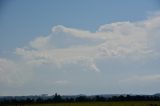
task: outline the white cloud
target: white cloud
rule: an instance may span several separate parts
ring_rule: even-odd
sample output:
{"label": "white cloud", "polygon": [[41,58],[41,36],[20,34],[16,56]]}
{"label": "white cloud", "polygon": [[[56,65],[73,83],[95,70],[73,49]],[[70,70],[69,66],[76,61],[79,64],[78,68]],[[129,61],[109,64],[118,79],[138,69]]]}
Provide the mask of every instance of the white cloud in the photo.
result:
{"label": "white cloud", "polygon": [[[78,70],[91,70],[96,72],[100,72],[100,69],[104,69],[105,64],[101,62],[106,62],[105,70],[110,70],[108,74],[106,71],[106,75],[102,76],[106,78],[107,75],[112,75],[112,67],[118,66],[114,64],[122,64],[119,62],[125,61],[122,66],[121,65],[115,68],[113,68],[113,73],[120,68],[121,66],[120,70],[126,70],[130,71],[131,65],[136,67],[137,71],[141,71],[141,67],[133,65],[134,62],[130,61],[137,59],[139,60],[148,59],[152,64],[152,60],[149,59],[153,57],[159,58],[160,49],[159,44],[160,36],[160,15],[155,15],[143,21],[135,22],[117,22],[100,26],[95,32],[73,28],[69,28],[61,25],[55,26],[52,29],[52,33],[47,36],[41,36],[36,38],[31,41],[24,47],[18,47],[15,52],[16,58],[12,60],[10,59],[0,58],[0,81],[1,87],[10,85],[11,86],[21,86],[20,88],[25,84],[33,85],[37,86],[36,84],[42,85],[48,87],[52,86],[67,85],[71,83],[69,81],[79,77],[80,80],[73,81],[74,84],[80,81],[84,81],[88,78],[80,79],[83,74],[72,78],[68,78],[68,75],[64,75],[67,69],[74,70],[78,66]],[[123,89],[122,85],[127,87],[128,85],[133,87],[136,86],[146,85],[154,83],[155,85],[159,83],[160,77],[159,73],[156,75],[137,75],[124,79],[119,82],[117,80],[116,84],[120,84]],[[95,79],[98,82],[101,78],[94,79],[97,77],[101,77],[100,74],[95,76],[92,74],[93,84]],[[68,71],[69,75],[75,75],[75,73],[69,73],[74,71]],[[62,80],[59,80],[58,76],[62,74]],[[154,66],[143,66],[146,67],[154,68]],[[128,66],[123,66],[126,62]],[[110,76],[106,80],[110,81]],[[63,72],[59,72],[58,70],[63,70]],[[146,71],[142,68],[142,72]],[[84,76],[86,77],[89,72]],[[124,77],[127,73],[124,73]],[[157,70],[158,67],[155,65]],[[118,77],[114,80],[119,79]],[[108,65],[110,67],[107,69]],[[63,79],[68,79],[64,81]],[[101,82],[103,82],[104,78],[103,79]],[[116,59],[118,62],[116,63]],[[137,63],[141,63],[141,61]],[[54,72],[51,71],[54,70]]]}
{"label": "white cloud", "polygon": [[49,64],[56,64],[58,68],[62,68],[63,66],[63,64],[79,64],[89,69],[90,70],[94,70],[92,71],[98,72],[100,71],[96,66],[94,62],[94,59],[96,56],[97,55],[95,49],[90,47],[79,47],[75,48],[61,49],[49,50],[39,51],[35,51],[29,52],[25,50],[27,49],[17,48],[17,54],[24,56],[25,59],[27,63],[28,64],[32,65],[32,64],[36,65]]}
{"label": "white cloud", "polygon": [[91,33],[90,31],[85,30],[81,30],[72,28],[68,28],[61,25],[56,25],[58,26],[54,26],[52,29],[53,33],[60,32],[68,34],[68,35],[80,38],[87,39],[93,39],[91,40],[96,39],[104,39],[103,36],[100,36],[95,33]]}
{"label": "white cloud", "polygon": [[13,76],[11,75],[16,76],[16,72],[17,73],[15,70],[11,70],[15,67],[15,64],[13,62],[6,59],[0,58],[0,82],[12,83],[12,79],[13,80],[11,77]]}
{"label": "white cloud", "polygon": [[2,58],[0,58],[0,84],[9,85],[14,85],[18,86],[23,85],[26,81],[30,80],[31,75],[30,70],[31,72],[31,67],[27,65],[24,62],[20,61],[23,63],[18,63],[17,61],[13,61],[8,59]]}
{"label": "white cloud", "polygon": [[38,49],[43,49],[47,47],[48,46],[50,45],[48,45],[50,37],[48,36],[46,37],[42,36],[35,39],[35,40],[30,42],[30,46],[33,48]]}
{"label": "white cloud", "polygon": [[[42,64],[53,63],[59,65],[57,66],[61,66],[64,64],[82,64],[88,68],[97,72],[100,71],[95,64],[97,59],[104,58],[110,58],[114,57],[119,58],[123,57],[124,58],[133,58],[133,59],[137,58],[141,59],[142,57],[145,58],[154,55],[158,53],[156,47],[159,40],[156,39],[159,33],[160,23],[160,16],[156,15],[146,20],[138,22],[117,22],[100,26],[98,30],[94,32],[72,28],[68,28],[61,25],[54,26],[52,29],[52,34],[49,35],[45,37],[39,37],[29,43],[31,44],[26,48],[17,48],[16,50],[16,54],[21,56],[26,59],[32,64]],[[68,38],[74,38],[72,37],[76,37],[77,42],[81,42],[78,45],[75,43],[66,46],[65,41],[66,43]],[[94,41],[95,42],[89,45],[88,44],[84,45],[83,41],[87,39],[89,43],[90,42]],[[65,36],[63,40],[60,39],[56,42],[54,38],[57,37],[61,38],[61,36]],[[62,47],[55,46],[60,43]],[[151,38],[153,37],[151,36],[157,36],[155,37]]]}

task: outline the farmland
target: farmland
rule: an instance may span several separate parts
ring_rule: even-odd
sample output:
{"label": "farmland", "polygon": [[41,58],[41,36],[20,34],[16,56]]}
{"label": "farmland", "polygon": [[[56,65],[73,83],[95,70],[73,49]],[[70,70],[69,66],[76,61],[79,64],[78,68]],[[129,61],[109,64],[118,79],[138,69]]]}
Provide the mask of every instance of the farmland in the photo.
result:
{"label": "farmland", "polygon": [[72,103],[54,103],[42,104],[38,103],[40,104],[15,104],[1,105],[4,106],[160,106],[160,101],[125,101],[121,102],[86,102]]}

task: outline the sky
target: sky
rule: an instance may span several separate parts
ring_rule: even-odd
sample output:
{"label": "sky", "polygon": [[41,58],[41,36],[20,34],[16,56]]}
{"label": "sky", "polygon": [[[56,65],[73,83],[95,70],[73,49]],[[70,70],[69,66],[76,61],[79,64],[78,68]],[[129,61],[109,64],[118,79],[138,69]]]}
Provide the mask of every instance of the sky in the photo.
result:
{"label": "sky", "polygon": [[0,96],[17,95],[32,95],[47,94],[52,95],[56,92],[63,95],[85,94],[89,95],[96,94],[150,94],[159,93],[160,85],[160,49],[159,45],[160,35],[160,0],[1,0],[0,3],[0,78]]}

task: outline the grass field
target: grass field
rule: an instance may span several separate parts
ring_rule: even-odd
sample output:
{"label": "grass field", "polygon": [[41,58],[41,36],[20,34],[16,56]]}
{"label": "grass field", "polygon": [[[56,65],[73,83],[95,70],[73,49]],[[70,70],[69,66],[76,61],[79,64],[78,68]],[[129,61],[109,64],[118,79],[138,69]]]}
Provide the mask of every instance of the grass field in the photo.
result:
{"label": "grass field", "polygon": [[[129,101],[131,102],[88,102],[84,103],[86,102],[82,103],[64,103],[50,104],[26,104],[24,105],[25,104],[21,105],[20,104],[18,105],[11,105],[14,106],[160,106],[160,101],[131,101],[133,102]],[[7,106],[9,106],[8,104]]]}

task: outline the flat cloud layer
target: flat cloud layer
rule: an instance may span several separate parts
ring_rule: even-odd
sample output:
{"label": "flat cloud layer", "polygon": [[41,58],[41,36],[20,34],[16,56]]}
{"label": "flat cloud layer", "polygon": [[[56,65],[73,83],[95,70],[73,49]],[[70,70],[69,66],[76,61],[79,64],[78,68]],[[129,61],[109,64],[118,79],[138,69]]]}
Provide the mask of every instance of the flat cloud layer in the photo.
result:
{"label": "flat cloud layer", "polygon": [[[42,71],[44,67],[48,67],[51,66],[51,68],[56,69],[63,70],[67,70],[65,66],[69,66],[69,70],[73,70],[74,66],[88,70],[92,70],[89,72],[101,72],[101,65],[98,65],[98,62],[112,60],[116,59],[121,61],[121,59],[126,61],[129,59],[130,61],[141,60],[145,60],[155,58],[159,58],[159,54],[160,50],[159,46],[160,34],[160,15],[156,14],[157,15],[152,16],[145,20],[137,22],[128,22],[130,21],[122,22],[117,22],[103,25],[98,28],[97,31],[93,32],[86,30],[82,30],[74,28],[69,28],[62,25],[58,25],[53,27],[51,33],[47,36],[40,36],[31,41],[24,47],[20,47],[15,50],[16,59],[10,59],[0,58],[0,84],[7,85],[22,85],[30,81],[34,82],[34,80],[41,84],[40,80],[43,75],[39,77],[38,75],[33,75],[38,70]],[[146,81],[151,80],[150,82],[159,80],[160,76],[155,74],[151,75],[146,74],[142,77],[134,75],[129,78],[123,79],[119,83],[127,84],[131,82],[135,82],[139,81],[143,83],[145,79]],[[63,85],[72,84],[68,80],[64,78],[60,78],[56,79],[56,75],[52,75],[54,76],[53,80],[50,76],[47,81],[45,77],[44,80],[49,83],[48,86],[50,86],[50,81],[54,86],[57,85],[61,86]],[[81,78],[80,76],[80,80],[84,80]],[[81,70],[80,68],[76,70]],[[31,77],[34,76],[35,78]]]}

